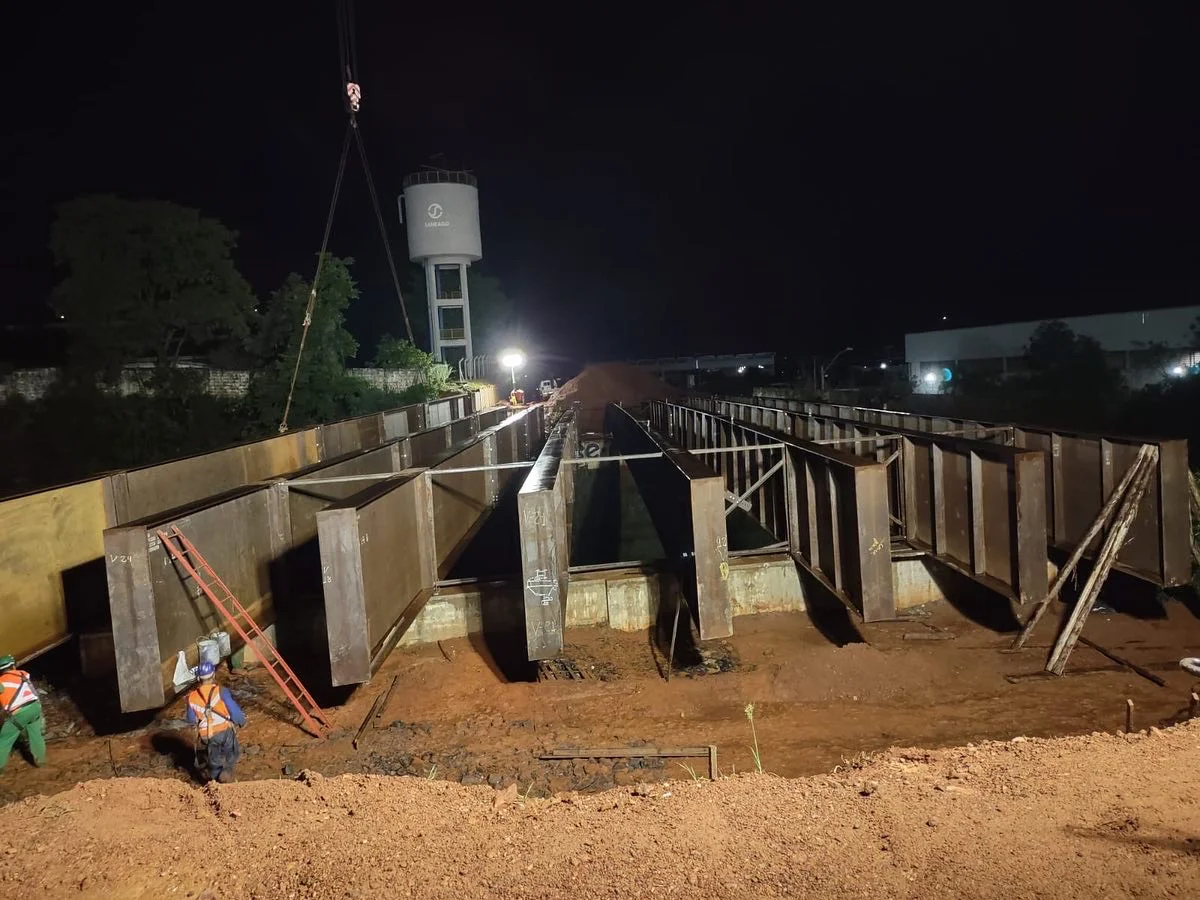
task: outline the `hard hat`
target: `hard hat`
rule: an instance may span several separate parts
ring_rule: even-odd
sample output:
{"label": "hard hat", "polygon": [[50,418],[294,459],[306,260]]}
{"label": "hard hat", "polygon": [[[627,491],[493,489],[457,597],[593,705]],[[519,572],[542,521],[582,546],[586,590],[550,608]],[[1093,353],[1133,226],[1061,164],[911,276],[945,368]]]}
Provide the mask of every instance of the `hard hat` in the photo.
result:
{"label": "hard hat", "polygon": [[0,671],[6,670],[15,667],[16,661],[12,655],[6,655],[0,658]]}
{"label": "hard hat", "polygon": [[215,673],[215,667],[211,662],[205,661],[201,661],[195,670],[195,674],[201,679],[209,679],[213,677]]}

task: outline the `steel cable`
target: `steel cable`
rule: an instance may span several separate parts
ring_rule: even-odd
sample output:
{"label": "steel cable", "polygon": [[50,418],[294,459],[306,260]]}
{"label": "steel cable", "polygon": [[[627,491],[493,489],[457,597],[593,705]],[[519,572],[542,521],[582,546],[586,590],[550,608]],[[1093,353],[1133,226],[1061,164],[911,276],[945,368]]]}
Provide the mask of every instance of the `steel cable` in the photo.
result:
{"label": "steel cable", "polygon": [[353,118],[348,123],[339,161],[338,168],[324,231],[315,274],[312,283],[304,317],[301,338],[289,389],[278,433],[285,433],[288,429],[287,423],[308,331],[310,328],[317,295],[317,289],[327,254],[327,250],[338,199],[344,176],[352,132],[356,130]]}

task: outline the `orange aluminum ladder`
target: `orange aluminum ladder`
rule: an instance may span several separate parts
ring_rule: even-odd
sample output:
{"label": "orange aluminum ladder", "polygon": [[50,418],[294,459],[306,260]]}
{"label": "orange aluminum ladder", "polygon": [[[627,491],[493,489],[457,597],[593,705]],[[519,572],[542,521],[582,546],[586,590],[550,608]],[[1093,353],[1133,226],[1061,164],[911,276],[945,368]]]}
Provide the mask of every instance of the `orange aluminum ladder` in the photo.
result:
{"label": "orange aluminum ladder", "polygon": [[[306,727],[316,736],[323,737],[330,726],[322,710],[251,616],[178,527],[172,525],[168,531],[159,530],[157,534],[171,556],[198,585],[218,611],[248,647],[254,642],[255,652],[259,655],[268,671],[292,704],[299,712]],[[232,614],[227,603],[236,611]],[[208,578],[201,578],[203,572]]]}

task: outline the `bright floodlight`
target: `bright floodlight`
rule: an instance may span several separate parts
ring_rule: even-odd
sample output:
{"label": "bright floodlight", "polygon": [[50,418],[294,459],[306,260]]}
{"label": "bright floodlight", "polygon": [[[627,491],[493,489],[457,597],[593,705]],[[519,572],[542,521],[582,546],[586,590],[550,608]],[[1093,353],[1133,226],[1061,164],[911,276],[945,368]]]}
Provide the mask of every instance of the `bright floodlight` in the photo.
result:
{"label": "bright floodlight", "polygon": [[1181,376],[1185,374],[1185,368],[1181,365],[1176,365],[1171,369],[1171,373],[1176,376]]}
{"label": "bright floodlight", "polygon": [[500,360],[502,366],[512,369],[520,367],[524,364],[525,360],[524,354],[518,350],[506,350],[501,353]]}
{"label": "bright floodlight", "polygon": [[924,376],[924,381],[929,384],[936,383],[937,377],[935,373],[931,371],[932,372],[927,372]]}

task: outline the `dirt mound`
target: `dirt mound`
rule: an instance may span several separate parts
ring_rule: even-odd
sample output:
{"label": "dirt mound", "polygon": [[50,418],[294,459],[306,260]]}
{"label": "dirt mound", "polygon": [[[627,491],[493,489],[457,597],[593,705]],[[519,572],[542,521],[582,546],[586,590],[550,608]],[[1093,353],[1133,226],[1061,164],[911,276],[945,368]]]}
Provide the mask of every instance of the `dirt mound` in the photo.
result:
{"label": "dirt mound", "polygon": [[9,827],[0,856],[0,879],[6,898],[83,897],[313,898],[394,896],[443,897],[679,896],[732,898],[785,896],[962,898],[992,897],[1200,896],[1200,841],[1195,832],[1195,809],[1200,796],[1200,726],[1185,725],[1159,732],[1038,740],[1021,738],[946,750],[895,750],[822,776],[792,780],[766,775],[636,786],[597,794],[523,798],[514,786],[501,792],[422,779],[351,775],[329,778],[305,771],[298,778],[198,788],[152,778],[90,781],[51,798],[32,797],[2,809]]}
{"label": "dirt mound", "polygon": [[566,383],[555,393],[554,406],[568,407],[574,404],[579,404],[580,427],[582,431],[602,431],[604,408],[610,403],[634,405],[655,399],[665,399],[679,396],[680,392],[643,367],[623,363],[607,363],[588,366],[577,376]]}

